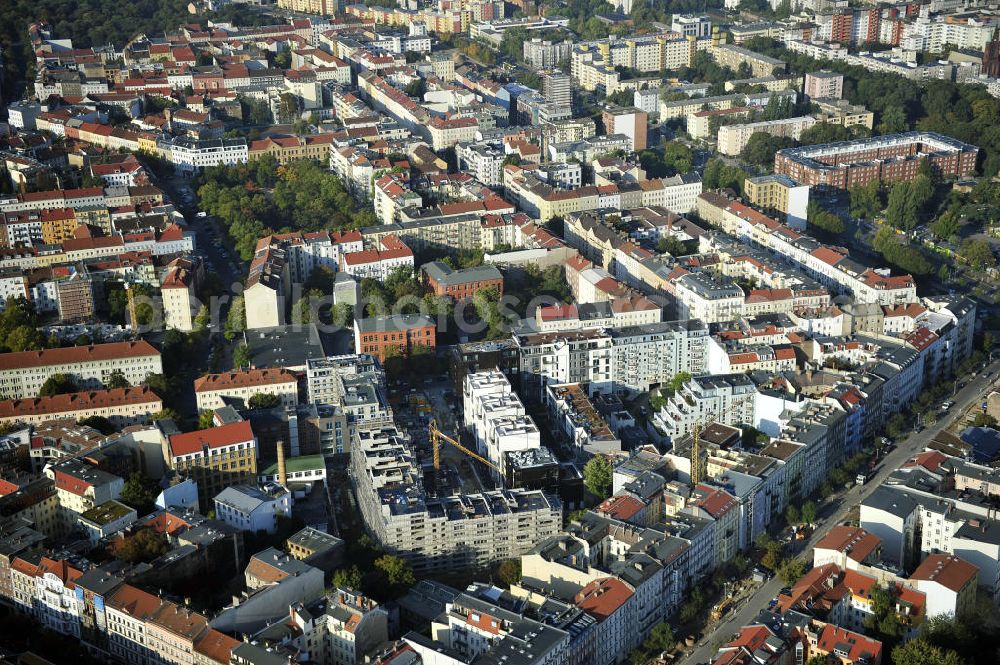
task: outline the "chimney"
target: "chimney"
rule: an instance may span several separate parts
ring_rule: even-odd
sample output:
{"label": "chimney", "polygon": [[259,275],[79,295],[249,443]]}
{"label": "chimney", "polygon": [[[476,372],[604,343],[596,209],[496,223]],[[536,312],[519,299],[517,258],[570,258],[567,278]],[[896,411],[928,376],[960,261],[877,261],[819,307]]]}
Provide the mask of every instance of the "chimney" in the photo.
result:
{"label": "chimney", "polygon": [[285,456],[284,443],[282,440],[278,440],[276,448],[277,458],[277,481],[281,486],[285,487],[287,482],[287,477]]}

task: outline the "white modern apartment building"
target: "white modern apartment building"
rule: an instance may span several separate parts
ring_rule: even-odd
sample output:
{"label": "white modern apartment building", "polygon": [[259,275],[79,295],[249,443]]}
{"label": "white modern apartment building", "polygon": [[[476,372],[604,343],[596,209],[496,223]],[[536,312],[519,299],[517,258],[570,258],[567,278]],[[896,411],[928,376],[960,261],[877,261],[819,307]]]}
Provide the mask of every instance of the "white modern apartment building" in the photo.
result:
{"label": "white modern apartment building", "polygon": [[654,417],[655,425],[674,441],[680,437],[691,432],[696,423],[702,425],[715,421],[732,426],[754,423],[755,417],[755,407],[757,388],[753,381],[743,373],[723,375],[694,377],[683,385]]}
{"label": "white modern apartment building", "polygon": [[738,320],[742,315],[745,295],[742,289],[731,278],[706,272],[684,274],[673,283],[678,320],[699,319],[707,324]]}
{"label": "white modern apartment building", "polygon": [[531,400],[543,401],[546,385],[589,382],[591,392],[614,392],[620,394],[643,392],[667,382],[679,372],[688,372],[694,375],[707,371],[708,353],[708,328],[701,320],[665,322],[619,328],[578,330],[562,332],[515,334],[515,342],[519,349],[521,394]]}
{"label": "white modern apartment building", "polygon": [[176,171],[184,173],[192,173],[209,166],[235,165],[248,162],[249,153],[246,139],[196,139],[180,137],[169,141],[159,141],[156,148],[164,158],[173,164]]}
{"label": "white modern apartment building", "polygon": [[460,143],[455,148],[459,170],[470,174],[477,180],[487,186],[497,186],[502,185],[502,166],[506,155],[501,147],[482,143]]}
{"label": "white modern apartment building", "polygon": [[17,399],[37,396],[44,382],[54,374],[66,374],[72,377],[80,390],[102,388],[112,374],[121,373],[131,385],[140,385],[150,373],[163,373],[160,353],[146,341],[136,341],[0,354],[0,399]]}
{"label": "white modern apartment building", "polygon": [[540,433],[504,374],[496,369],[466,375],[463,384],[464,425],[473,435],[478,452],[495,464],[504,476],[508,475],[506,467],[506,453],[540,448]]}
{"label": "white modern apartment building", "polygon": [[816,124],[816,119],[811,116],[802,116],[771,121],[765,121],[742,124],[724,125],[719,127],[717,135],[717,147],[720,153],[731,156],[739,155],[746,146],[753,134],[762,133],[777,137],[786,137],[798,140],[802,132]]}

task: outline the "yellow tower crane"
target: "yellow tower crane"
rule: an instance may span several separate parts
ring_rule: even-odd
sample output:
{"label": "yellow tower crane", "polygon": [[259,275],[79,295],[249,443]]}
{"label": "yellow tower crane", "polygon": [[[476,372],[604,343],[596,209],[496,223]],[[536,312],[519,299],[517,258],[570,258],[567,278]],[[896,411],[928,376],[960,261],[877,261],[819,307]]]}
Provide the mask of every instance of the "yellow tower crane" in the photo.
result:
{"label": "yellow tower crane", "polygon": [[435,420],[431,420],[428,426],[432,446],[434,467],[436,473],[440,471],[440,442],[443,440],[449,443],[463,453],[501,474],[500,468],[487,459],[464,446],[457,440],[445,434],[438,429]]}

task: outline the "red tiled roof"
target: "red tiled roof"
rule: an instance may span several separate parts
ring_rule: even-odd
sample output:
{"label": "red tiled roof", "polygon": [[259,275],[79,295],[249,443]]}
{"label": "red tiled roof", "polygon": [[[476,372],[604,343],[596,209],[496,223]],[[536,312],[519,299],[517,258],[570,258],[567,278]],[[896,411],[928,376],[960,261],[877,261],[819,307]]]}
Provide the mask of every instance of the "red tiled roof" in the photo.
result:
{"label": "red tiled roof", "polygon": [[234,388],[292,383],[296,383],[297,379],[294,373],[283,368],[267,368],[238,372],[231,372],[205,375],[195,380],[194,385],[195,392],[203,392]]}
{"label": "red tiled roof", "polygon": [[596,511],[615,519],[628,520],[640,512],[646,507],[644,503],[635,497],[626,495],[617,495],[607,499],[599,505]]}
{"label": "red tiled roof", "polygon": [[99,361],[126,358],[134,358],[148,356],[160,356],[159,352],[145,340],[84,346],[0,354],[0,370],[5,370]]}
{"label": "red tiled roof", "polygon": [[575,604],[584,611],[600,620],[606,619],[615,613],[634,593],[630,587],[619,579],[609,577],[593,581],[580,590],[574,598]]}
{"label": "red tiled roof", "polygon": [[46,397],[17,399],[0,401],[0,419],[12,418],[44,414],[55,414],[89,409],[159,402],[160,398],[149,388],[144,386],[72,393]]}
{"label": "red tiled roof", "polygon": [[251,441],[255,438],[249,421],[240,421],[193,432],[174,435],[170,437],[170,447],[172,455],[177,456],[192,454],[201,451],[205,448],[218,448]]}
{"label": "red tiled roof", "polygon": [[829,549],[848,554],[849,558],[859,562],[863,561],[877,549],[881,542],[879,538],[862,528],[839,525],[832,528],[827,535],[816,544],[816,549]]}
{"label": "red tiled roof", "polygon": [[958,592],[971,580],[975,580],[978,574],[978,569],[975,565],[955,556],[943,554],[932,554],[925,559],[910,576],[910,580],[933,581],[954,592]]}

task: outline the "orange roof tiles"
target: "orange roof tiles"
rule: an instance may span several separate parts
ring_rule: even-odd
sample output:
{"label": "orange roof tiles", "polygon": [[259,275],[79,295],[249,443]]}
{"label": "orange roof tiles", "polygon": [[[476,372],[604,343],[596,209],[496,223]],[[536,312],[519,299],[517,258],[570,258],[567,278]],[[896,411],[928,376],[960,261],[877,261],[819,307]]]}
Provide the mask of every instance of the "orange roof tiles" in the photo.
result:
{"label": "orange roof tiles", "polygon": [[255,386],[285,384],[298,382],[295,374],[283,368],[268,368],[237,372],[231,372],[205,375],[195,380],[194,385],[195,392],[203,392],[233,388],[241,388]]}
{"label": "orange roof tiles", "polygon": [[249,421],[240,421],[193,432],[174,435],[170,437],[169,441],[171,452],[174,456],[186,455],[199,452],[204,448],[218,448],[253,441],[254,437]]}
{"label": "orange roof tiles", "polygon": [[145,386],[71,393],[45,397],[8,400],[0,402],[0,419],[43,414],[54,414],[89,409],[160,402],[160,398],[149,388]]}
{"label": "orange roof tiles", "polygon": [[936,582],[954,592],[958,592],[966,586],[970,581],[974,581],[978,575],[978,569],[975,565],[955,556],[943,554],[932,554],[925,559],[910,576],[910,580],[931,581]]}
{"label": "orange roof tiles", "polygon": [[816,544],[815,548],[834,550],[845,553],[855,561],[862,562],[878,548],[881,542],[879,538],[862,528],[839,525],[832,528],[827,535]]}

